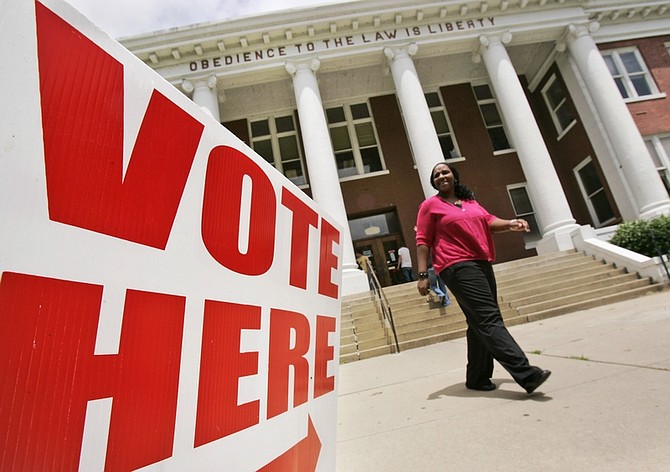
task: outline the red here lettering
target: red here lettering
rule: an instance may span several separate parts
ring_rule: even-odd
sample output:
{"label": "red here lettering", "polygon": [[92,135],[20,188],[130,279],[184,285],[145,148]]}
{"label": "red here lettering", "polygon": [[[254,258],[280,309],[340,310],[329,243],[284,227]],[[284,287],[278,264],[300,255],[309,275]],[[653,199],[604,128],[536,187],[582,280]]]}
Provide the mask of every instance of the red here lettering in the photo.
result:
{"label": "red here lettering", "polygon": [[0,281],[0,451],[0,470],[78,470],[81,451],[87,401],[109,397],[113,398],[107,447],[105,471],[130,471],[172,456],[185,303],[184,297],[132,290],[127,289],[119,350],[117,355],[94,355],[103,287],[97,285],[8,272],[4,272]]}
{"label": "red here lettering", "polygon": [[288,411],[289,389],[289,380],[292,365],[293,375],[293,406],[296,407],[306,402],[308,398],[309,376],[309,363],[305,356],[309,348],[310,340],[310,328],[308,319],[300,313],[278,309],[272,309],[270,315],[270,330],[267,415],[268,419]]}
{"label": "red here lettering", "polygon": [[283,186],[282,191],[282,204],[293,213],[292,221],[289,284],[306,290],[307,280],[309,237],[309,226],[317,228],[319,218],[317,213],[296,196]]}
{"label": "red here lettering", "polygon": [[35,1],[44,150],[49,217],[53,220],[159,249],[165,249],[204,126],[160,93],[154,90],[139,131],[125,176],[123,170],[124,105],[124,72],[123,65],[42,4]]}
{"label": "red here lettering", "polygon": [[[276,223],[276,197],[272,183],[263,170],[251,159],[240,151],[228,146],[217,146],[210,153],[207,167],[203,201],[202,220],[202,239],[207,249],[214,259],[225,267],[241,274],[250,275],[263,275],[273,264]],[[251,183],[248,241],[247,249],[244,253],[240,251],[239,239],[242,211],[242,200],[245,175]]]}
{"label": "red here lettering", "polygon": [[242,305],[233,303],[205,300],[205,304],[198,399],[194,447],[197,447],[250,427],[259,422],[259,400],[238,405],[239,377],[258,374],[258,352],[240,352],[241,330],[246,329],[260,330],[261,320],[261,308],[257,306]]}
{"label": "red here lettering", "polygon": [[334,360],[334,350],[333,346],[329,344],[329,333],[336,331],[336,320],[334,317],[322,316],[318,315],[316,321],[315,357],[314,388],[314,399],[336,389],[334,376],[327,376],[328,362]]}

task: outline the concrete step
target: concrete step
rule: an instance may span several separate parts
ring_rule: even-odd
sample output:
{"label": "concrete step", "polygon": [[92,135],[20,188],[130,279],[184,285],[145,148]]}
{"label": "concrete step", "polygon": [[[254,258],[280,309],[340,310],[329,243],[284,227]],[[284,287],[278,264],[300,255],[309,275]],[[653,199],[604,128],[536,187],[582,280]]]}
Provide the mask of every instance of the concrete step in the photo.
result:
{"label": "concrete step", "polygon": [[499,299],[502,301],[515,300],[519,300],[534,296],[541,297],[546,297],[546,293],[552,293],[564,290],[572,290],[574,287],[593,282],[608,283],[616,283],[616,278],[622,276],[638,278],[636,274],[629,274],[623,269],[618,269],[608,266],[602,265],[603,269],[595,271],[591,270],[577,273],[573,273],[569,279],[560,278],[558,279],[543,279],[542,286],[540,290],[536,281],[526,284],[519,284],[512,287],[507,287],[499,288]]}
{"label": "concrete step", "polygon": [[[581,290],[581,287],[574,287],[574,293],[564,296],[526,305],[517,306],[517,311],[521,315],[543,311],[559,306],[569,306],[582,301],[596,300],[600,300],[609,295],[621,292],[626,292],[634,290],[638,288],[644,288],[652,284],[646,279],[635,278],[634,280],[630,280],[614,285],[610,285],[589,290]],[[512,305],[516,305],[516,301],[509,301]]]}
{"label": "concrete step", "polygon": [[542,275],[542,280],[560,278],[567,279],[569,275],[591,270],[595,271],[606,269],[608,266],[599,261],[592,259],[586,258],[578,261],[561,262],[555,265],[509,273],[504,277],[499,278],[496,273],[496,280],[499,286],[513,286],[526,283],[533,280],[538,281],[537,277]]}
{"label": "concrete step", "polygon": [[[665,289],[662,284],[653,284],[648,280],[574,251],[566,251],[494,265],[498,286],[499,302],[506,325],[510,326],[568,313],[596,306],[642,296]],[[467,328],[463,314],[451,294],[452,305],[444,309],[417,293],[415,282],[384,288],[384,293],[390,305],[401,350],[414,348],[464,336]],[[343,298],[340,363],[349,362],[395,352],[395,340],[389,326],[382,318],[378,307],[368,294]]]}
{"label": "concrete step", "polygon": [[616,275],[594,279],[590,277],[575,280],[570,284],[554,284],[550,285],[540,293],[524,292],[517,292],[513,298],[506,296],[505,301],[510,303],[514,306],[522,306],[551,301],[556,301],[556,299],[577,295],[603,288],[618,286],[625,290],[626,283],[650,283],[639,278],[636,274],[623,273]]}
{"label": "concrete step", "polygon": [[521,314],[517,317],[504,320],[508,324],[518,324],[541,320],[561,315],[618,302],[638,298],[667,289],[661,284],[649,284],[630,290],[617,292],[601,297],[582,300],[567,305],[557,306],[539,311],[530,312],[526,314]]}

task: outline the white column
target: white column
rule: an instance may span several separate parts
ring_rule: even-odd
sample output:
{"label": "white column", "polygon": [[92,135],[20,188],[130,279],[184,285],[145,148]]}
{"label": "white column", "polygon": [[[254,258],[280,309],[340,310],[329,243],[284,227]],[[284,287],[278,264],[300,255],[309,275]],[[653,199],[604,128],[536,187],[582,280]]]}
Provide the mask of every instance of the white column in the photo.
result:
{"label": "white column", "polygon": [[342,227],[341,243],[343,252],[342,269],[342,296],[369,291],[367,276],[357,265],[350,231],[333,150],[331,143],[328,126],[321,99],[316,76],[320,63],[317,59],[309,61],[286,63],[286,69],[292,76],[298,114],[301,127],[312,196],[316,203],[334,218]]}
{"label": "white column", "polygon": [[388,60],[400,105],[404,118],[406,129],[418,172],[424,195],[427,198],[437,193],[430,183],[430,172],[436,164],[445,160],[419,78],[411,56],[415,55],[418,49],[416,43],[408,46],[393,48],[385,48],[384,52]]}
{"label": "white column", "polygon": [[182,80],[182,89],[186,92],[192,95],[191,99],[213,118],[220,122],[219,99],[217,89],[217,80],[216,76],[212,75],[204,79],[194,80],[193,81],[187,80]]}
{"label": "white column", "polygon": [[[622,172],[631,189],[639,217],[650,218],[663,214],[670,214],[670,200],[656,168],[640,133],[614,81],[604,60],[587,27],[570,25],[566,37],[568,48],[585,83],[618,159]],[[590,25],[592,30],[597,28],[597,22]]]}
{"label": "white column", "polygon": [[526,178],[529,192],[541,226],[540,230],[543,236],[537,247],[538,252],[548,252],[573,248],[569,233],[578,227],[569,207],[566,197],[523,89],[504,44],[511,41],[511,34],[505,33],[500,36],[480,36],[479,44],[474,56],[476,62],[482,57],[506,123],[506,128],[510,134]]}

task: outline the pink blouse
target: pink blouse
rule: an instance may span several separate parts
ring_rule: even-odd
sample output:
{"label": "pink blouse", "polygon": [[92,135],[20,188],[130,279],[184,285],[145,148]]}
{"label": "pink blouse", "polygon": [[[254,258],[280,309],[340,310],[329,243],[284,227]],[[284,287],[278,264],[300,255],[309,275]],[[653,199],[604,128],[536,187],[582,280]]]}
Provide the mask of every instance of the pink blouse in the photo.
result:
{"label": "pink blouse", "polygon": [[491,214],[474,200],[464,200],[461,208],[443,201],[436,195],[425,200],[419,208],[417,219],[417,228],[416,237],[417,245],[427,245],[431,250],[434,270],[438,274],[447,267],[455,263],[464,261],[481,260],[492,262],[495,258],[495,246],[489,224],[498,217]]}

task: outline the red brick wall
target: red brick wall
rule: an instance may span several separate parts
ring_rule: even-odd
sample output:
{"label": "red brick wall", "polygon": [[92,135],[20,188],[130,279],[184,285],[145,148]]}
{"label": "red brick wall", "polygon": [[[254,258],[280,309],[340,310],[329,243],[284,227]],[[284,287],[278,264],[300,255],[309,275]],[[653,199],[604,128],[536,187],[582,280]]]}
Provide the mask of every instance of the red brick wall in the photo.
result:
{"label": "red brick wall", "polygon": [[[661,36],[627,41],[600,44],[599,49],[606,50],[636,46],[641,54],[660,92],[670,95],[670,56],[664,44],[670,42],[670,35]],[[629,103],[628,107],[642,135],[644,136],[670,132],[670,97]]]}
{"label": "red brick wall", "polygon": [[418,207],[423,200],[423,194],[417,171],[414,166],[398,104],[395,95],[370,97],[370,105],[388,174],[342,182],[341,186],[347,211],[349,217],[366,215],[396,210],[405,243],[415,256],[415,234],[414,229]]}

